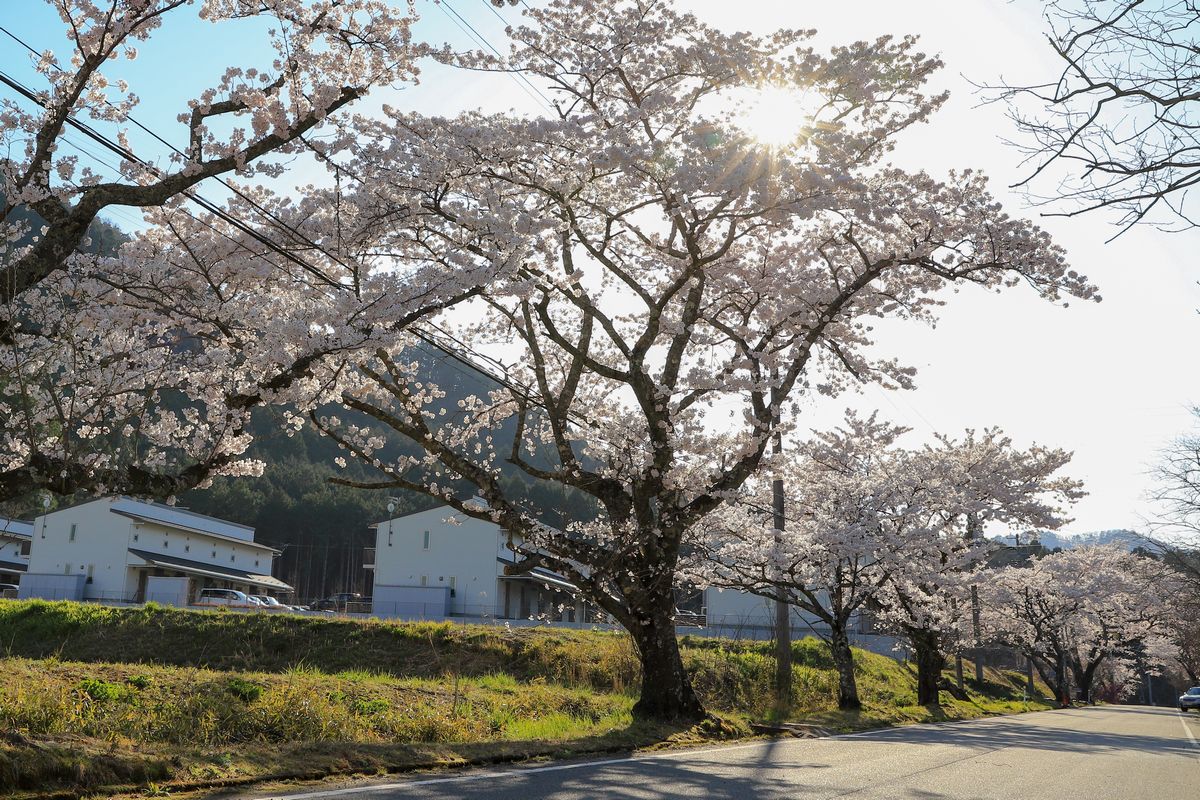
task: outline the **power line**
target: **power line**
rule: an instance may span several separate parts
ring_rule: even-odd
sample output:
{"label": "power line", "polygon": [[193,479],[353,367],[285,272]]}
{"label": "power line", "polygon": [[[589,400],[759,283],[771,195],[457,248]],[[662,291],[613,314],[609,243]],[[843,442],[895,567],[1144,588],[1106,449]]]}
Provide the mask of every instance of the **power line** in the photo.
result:
{"label": "power line", "polygon": [[[452,6],[448,0],[441,0],[438,6],[463,32],[480,44],[490,50],[500,59],[505,58],[496,47]],[[505,74],[514,79],[526,94],[552,114],[556,113],[551,100],[534,84],[519,72],[504,70]]]}

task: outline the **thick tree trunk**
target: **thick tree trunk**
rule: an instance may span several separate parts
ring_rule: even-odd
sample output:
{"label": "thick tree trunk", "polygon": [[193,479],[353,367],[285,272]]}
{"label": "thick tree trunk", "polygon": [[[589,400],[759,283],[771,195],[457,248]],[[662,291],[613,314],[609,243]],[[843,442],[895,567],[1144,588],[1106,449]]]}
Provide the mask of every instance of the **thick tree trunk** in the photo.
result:
{"label": "thick tree trunk", "polygon": [[1054,699],[1062,705],[1069,705],[1070,701],[1067,692],[1066,671],[1044,660],[1039,656],[1030,658],[1040,676],[1047,685],[1051,687],[1055,695]]}
{"label": "thick tree trunk", "polygon": [[831,656],[838,674],[838,708],[844,710],[857,710],[861,707],[854,670],[854,662],[848,634],[844,623],[835,622],[831,627],[830,646]]}
{"label": "thick tree trunk", "polygon": [[705,716],[705,711],[694,691],[690,679],[683,666],[673,619],[674,597],[672,589],[668,586],[665,591],[652,591],[629,599],[633,622],[629,627],[639,654],[643,676],[640,698],[632,710],[635,717],[662,720],[699,720]]}
{"label": "thick tree trunk", "polygon": [[1075,676],[1075,680],[1077,688],[1077,699],[1086,703],[1090,703],[1092,699],[1092,689],[1096,672],[1101,662],[1102,661],[1098,660],[1090,663],[1085,667],[1081,664],[1072,664],[1072,671]]}
{"label": "thick tree trunk", "polygon": [[939,705],[939,685],[942,672],[946,665],[946,658],[940,649],[937,634],[933,631],[917,629],[910,629],[907,634],[914,648],[914,656],[917,668],[917,685],[918,705]]}

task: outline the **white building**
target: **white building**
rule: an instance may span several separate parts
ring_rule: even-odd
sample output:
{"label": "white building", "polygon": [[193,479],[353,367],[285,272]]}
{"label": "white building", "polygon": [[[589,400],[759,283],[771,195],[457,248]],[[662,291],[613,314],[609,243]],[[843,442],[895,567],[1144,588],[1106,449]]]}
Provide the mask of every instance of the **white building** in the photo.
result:
{"label": "white building", "polygon": [[[368,551],[365,565],[375,575],[371,610],[378,616],[418,619],[466,618],[524,620],[533,617],[559,622],[597,622],[605,616],[576,597],[575,587],[563,576],[539,567],[526,575],[504,576],[504,564],[514,562],[514,555],[507,547],[507,535],[495,524],[470,518],[446,506],[399,517],[376,524],[376,548]],[[679,599],[679,627],[698,634],[751,639],[772,638],[774,630],[774,601],[747,592],[709,588]],[[792,608],[793,628],[797,637],[820,632],[824,625]],[[882,652],[889,652],[894,641],[889,637],[873,636],[859,624],[857,643]]]}
{"label": "white building", "polygon": [[398,517],[376,525],[376,546],[363,565],[373,571],[372,608],[374,615],[418,619],[438,619],[452,616],[507,619],[547,618],[563,621],[585,621],[585,607],[575,596],[575,587],[562,576],[542,568],[523,575],[504,575],[504,566],[514,562],[514,555],[507,547],[507,535],[495,524],[470,518],[446,506]]}
{"label": "white building", "polygon": [[232,588],[248,593],[289,593],[291,587],[271,576],[276,549],[254,542],[252,528],[174,507],[118,496],[87,502],[40,516],[34,521],[28,569],[20,585],[20,598],[32,598],[140,602],[151,601],[183,606],[194,600],[201,588]]}
{"label": "white building", "polygon": [[9,584],[19,584],[21,576],[27,571],[34,527],[33,523],[0,517],[0,583]]}

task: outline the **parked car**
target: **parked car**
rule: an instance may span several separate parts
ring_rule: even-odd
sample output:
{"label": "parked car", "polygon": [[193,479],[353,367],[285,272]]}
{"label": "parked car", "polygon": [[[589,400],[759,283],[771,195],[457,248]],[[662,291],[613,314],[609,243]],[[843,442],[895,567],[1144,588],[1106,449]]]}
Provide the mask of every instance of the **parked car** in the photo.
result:
{"label": "parked car", "polygon": [[1195,709],[1200,710],[1200,686],[1188,688],[1185,693],[1179,697],[1178,705],[1180,710],[1185,712],[1190,709]]}
{"label": "parked car", "polygon": [[276,598],[265,595],[250,595],[250,598],[258,602],[268,610],[275,611],[290,611],[295,609],[291,606],[280,603]]}
{"label": "parked car", "polygon": [[5,583],[0,583],[0,598],[7,599],[16,599],[18,596],[18,585]]}
{"label": "parked car", "polygon": [[202,589],[194,604],[198,606],[223,607],[248,609],[258,607],[245,593],[236,590],[226,589],[207,588]]}
{"label": "parked car", "polygon": [[320,611],[360,611],[362,606],[365,602],[363,595],[351,592],[349,593],[339,593],[312,603],[312,609]]}

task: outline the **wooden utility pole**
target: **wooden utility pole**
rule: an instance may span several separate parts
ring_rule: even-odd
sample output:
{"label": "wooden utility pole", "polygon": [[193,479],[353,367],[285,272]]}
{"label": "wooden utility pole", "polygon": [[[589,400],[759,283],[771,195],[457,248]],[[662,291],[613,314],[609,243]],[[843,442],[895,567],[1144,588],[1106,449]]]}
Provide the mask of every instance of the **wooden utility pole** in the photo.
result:
{"label": "wooden utility pole", "polygon": [[[974,645],[974,662],[976,686],[977,690],[981,692],[983,685],[982,644],[980,626],[980,615],[981,609],[977,586],[973,584],[971,588],[971,604]],[[977,515],[970,513],[967,517],[966,539],[972,540],[982,535],[981,525]]]}
{"label": "wooden utility pole", "polygon": [[[781,463],[777,468],[772,482],[773,520],[776,566],[778,583],[775,605],[776,670],[775,679],[776,711],[780,717],[786,716],[791,710],[792,681],[791,613],[786,591],[782,585],[783,572],[782,567],[783,533],[785,529],[785,502]],[[774,453],[778,459],[782,454],[782,436],[777,430],[774,437]]]}

